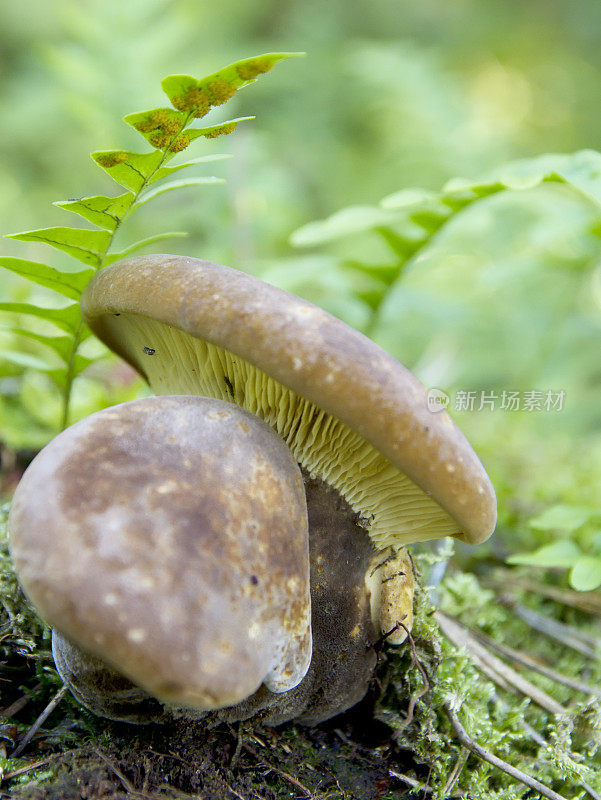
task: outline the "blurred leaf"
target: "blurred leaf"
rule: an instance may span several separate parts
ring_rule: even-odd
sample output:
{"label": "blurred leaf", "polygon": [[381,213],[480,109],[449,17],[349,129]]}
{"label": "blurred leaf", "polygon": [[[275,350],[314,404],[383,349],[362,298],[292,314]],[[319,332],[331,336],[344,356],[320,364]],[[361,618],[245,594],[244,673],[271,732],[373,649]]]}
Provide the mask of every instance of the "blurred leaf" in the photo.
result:
{"label": "blurred leaf", "polygon": [[200,164],[214,162],[231,158],[231,155],[227,154],[214,154],[187,160],[183,163],[170,166],[162,166],[148,181],[149,185],[182,169]]}
{"label": "blurred leaf", "polygon": [[543,181],[556,181],[568,184],[596,205],[601,207],[601,153],[591,150],[583,150],[572,154],[548,154],[529,159],[516,161],[496,171],[502,182],[507,184],[511,188],[519,189],[532,187]]}
{"label": "blurred leaf", "polygon": [[293,245],[299,247],[311,247],[351,235],[394,223],[398,220],[398,216],[383,209],[375,206],[351,206],[336,213],[324,220],[309,223],[298,229],[291,235],[290,240]]}
{"label": "blurred leaf", "polygon": [[0,360],[4,360],[19,366],[26,368],[33,369],[39,372],[48,373],[52,372],[56,368],[49,365],[40,358],[29,353],[19,351],[7,350],[3,350],[0,356]]}
{"label": "blurred leaf", "polygon": [[19,398],[23,406],[37,423],[48,427],[46,439],[52,436],[60,422],[61,414],[61,397],[54,383],[46,376],[29,370],[22,378]]}
{"label": "blurred leaf", "polygon": [[542,547],[531,553],[515,554],[507,558],[507,563],[518,565],[530,565],[550,568],[559,567],[570,567],[574,565],[582,555],[580,548],[570,540],[561,540]]}
{"label": "blurred leaf", "polygon": [[184,231],[173,231],[160,233],[135,242],[121,251],[113,253],[106,257],[105,264],[107,266],[129,255],[133,252],[150,244],[170,238],[183,238],[188,236],[188,233]]}
{"label": "blurred leaf", "polygon": [[529,524],[532,529],[540,531],[561,530],[570,532],[578,529],[598,513],[592,509],[584,507],[565,505],[559,504],[548,509],[540,515],[530,520]]}
{"label": "blurred leaf", "polygon": [[144,192],[136,202],[133,208],[137,208],[152,199],[164,193],[178,189],[192,186],[221,184],[225,183],[224,179],[210,176],[204,177],[195,177],[176,180],[164,183],[148,191]]}
{"label": "blurred leaf", "polygon": [[581,556],[572,567],[569,578],[572,587],[580,591],[590,591],[598,588],[601,584],[601,557],[587,556]]}
{"label": "blurred leaf", "polygon": [[369,308],[366,301],[359,297],[360,291],[352,291],[355,284],[367,292],[373,285],[368,278],[358,275],[350,280],[344,269],[339,266],[331,257],[311,255],[279,260],[277,264],[265,270],[261,275],[262,279],[312,302],[356,328],[362,329],[369,318]]}
{"label": "blurred leaf", "polygon": [[38,342],[50,348],[67,364],[72,354],[72,336],[51,336],[37,333],[33,331],[11,326],[0,326],[3,330],[7,330],[13,333],[30,339]]}
{"label": "blurred leaf", "polygon": [[35,316],[49,321],[58,327],[72,334],[76,332],[81,322],[80,308],[78,303],[73,303],[61,308],[50,308],[32,304],[8,301],[0,302],[0,310],[6,311],[16,314],[21,314]]}
{"label": "blurred leaf", "polygon": [[80,353],[76,353],[74,358],[73,365],[73,375],[76,376],[78,375],[90,366],[98,361],[98,357],[91,357],[85,356]]}
{"label": "blurred leaf", "polygon": [[42,242],[63,251],[86,264],[96,267],[100,264],[102,254],[109,245],[111,238],[110,232],[104,231],[91,230],[63,227],[54,227],[11,234],[7,237],[24,241]]}

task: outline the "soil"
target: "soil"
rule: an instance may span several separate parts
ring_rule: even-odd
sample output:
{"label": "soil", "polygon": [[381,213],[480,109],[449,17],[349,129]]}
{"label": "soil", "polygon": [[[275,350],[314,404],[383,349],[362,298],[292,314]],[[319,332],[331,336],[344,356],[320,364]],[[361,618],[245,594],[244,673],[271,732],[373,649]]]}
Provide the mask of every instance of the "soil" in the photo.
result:
{"label": "soil", "polygon": [[193,723],[182,721],[167,725],[134,726],[121,723],[108,723],[98,742],[55,756],[49,765],[53,776],[41,785],[32,781],[0,796],[13,800],[173,800],[192,797],[201,800],[278,800],[285,798],[328,800],[369,800],[412,797],[408,786],[393,775],[411,770],[419,780],[427,780],[427,768],[413,763],[410,754],[396,751],[389,727],[373,718],[375,690],[352,710],[314,728],[287,724],[276,729],[255,727],[242,723],[234,725],[223,724],[208,730],[201,722]]}

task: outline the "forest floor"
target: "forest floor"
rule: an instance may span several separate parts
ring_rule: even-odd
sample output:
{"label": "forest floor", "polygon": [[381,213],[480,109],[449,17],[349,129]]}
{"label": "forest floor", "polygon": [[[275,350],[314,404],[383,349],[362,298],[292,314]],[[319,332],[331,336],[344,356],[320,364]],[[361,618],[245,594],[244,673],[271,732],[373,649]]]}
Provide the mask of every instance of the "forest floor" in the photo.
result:
{"label": "forest floor", "polygon": [[[0,518],[0,800],[276,800],[370,800],[466,798],[473,800],[508,800],[544,796],[554,800],[601,799],[601,592],[577,593],[559,584],[557,575],[503,567],[503,557],[492,552],[464,572],[451,561],[435,598],[422,588],[417,591],[413,631],[407,644],[397,649],[378,644],[379,664],[366,698],[348,712],[312,728],[289,723],[274,729],[249,722],[208,728],[205,723],[180,720],[164,725],[132,725],[101,720],[82,708],[63,687],[51,660],[49,631],[30,610],[18,586],[9,560],[5,524]],[[449,557],[450,551],[417,555],[418,568],[426,573],[435,561]],[[7,496],[16,479],[14,470],[0,482],[0,492]]]}
{"label": "forest floor", "polygon": [[304,798],[318,800],[372,800],[379,798],[409,797],[407,780],[400,777],[409,766],[417,785],[427,780],[428,767],[416,765],[410,755],[397,752],[391,737],[391,729],[375,720],[369,702],[328,723],[310,729],[289,724],[276,729],[224,725],[208,730],[199,723],[181,722],[169,725],[136,727],[109,722],[98,740],[50,756],[46,755],[48,745],[35,746],[28,759],[40,763],[28,782],[0,796],[17,800],[121,800],[137,798],[201,798],[205,800]]}

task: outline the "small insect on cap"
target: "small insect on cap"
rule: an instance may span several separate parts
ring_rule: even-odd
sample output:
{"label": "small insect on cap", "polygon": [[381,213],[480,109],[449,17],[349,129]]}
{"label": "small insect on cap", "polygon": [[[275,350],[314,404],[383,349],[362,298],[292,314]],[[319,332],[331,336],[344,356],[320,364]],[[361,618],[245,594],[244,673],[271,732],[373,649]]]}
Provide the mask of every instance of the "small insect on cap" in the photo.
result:
{"label": "small insect on cap", "polygon": [[263,683],[273,692],[284,692],[301,682],[311,661],[309,570],[307,515],[301,474],[289,451],[273,431],[259,419],[233,405],[218,400],[196,397],[158,397],[138,400],[98,412],[61,433],[34,459],[16,490],[9,520],[10,547],[19,581],[41,616],[76,646],[101,659],[160,701],[186,707],[215,710],[244,700]]}
{"label": "small insect on cap", "polygon": [[84,319],[99,338],[143,374],[157,394],[174,393],[204,395],[234,402],[266,421],[280,434],[301,466],[336,489],[365,521],[376,547],[383,548],[451,535],[475,545],[491,536],[496,520],[495,494],[482,464],[446,412],[429,412],[425,389],[405,367],[360,333],[314,305],[242,272],[197,259],[162,254],[120,260],[96,274],[81,296]]}

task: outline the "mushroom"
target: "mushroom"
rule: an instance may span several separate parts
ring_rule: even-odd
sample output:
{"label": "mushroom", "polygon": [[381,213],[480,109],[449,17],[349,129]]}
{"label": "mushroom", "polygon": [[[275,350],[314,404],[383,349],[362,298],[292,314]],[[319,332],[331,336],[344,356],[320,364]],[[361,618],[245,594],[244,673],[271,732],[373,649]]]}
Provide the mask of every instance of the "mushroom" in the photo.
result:
{"label": "mushroom", "polygon": [[[424,387],[400,364],[365,337],[313,305],[241,272],[195,259],[172,256],[151,256],[118,261],[95,276],[81,297],[84,317],[99,338],[139,370],[159,396],[102,411],[62,433],[34,460],[17,490],[9,522],[13,557],[26,593],[55,630],[53,644],[57,668],[84,704],[106,716],[137,721],[181,715],[231,721],[257,716],[272,725],[294,718],[311,725],[345,710],[364,696],[376,664],[375,641],[382,635],[392,644],[401,644],[411,626],[414,574],[406,544],[450,535],[475,544],[491,535],[497,514],[494,492],[481,463],[446,412],[430,412]],[[307,591],[309,560],[311,604]]]}
{"label": "mushroom", "polygon": [[[306,492],[310,532],[314,654],[311,668],[302,683],[279,698],[280,710],[271,712],[270,722],[295,715],[303,721],[317,721],[347,708],[364,694],[375,660],[373,639],[385,634],[390,644],[401,644],[410,626],[414,574],[404,545],[451,535],[474,545],[491,536],[496,520],[496,500],[487,473],[464,437],[445,411],[430,412],[425,389],[409,371],[366,337],[314,305],[239,271],[194,258],[154,255],[122,260],[97,273],[82,295],[82,314],[93,332],[144,376],[156,394],[204,395],[233,403],[263,420],[276,431],[302,469]],[[244,707],[249,714],[266,707],[261,689]],[[243,713],[237,705],[232,714]]]}
{"label": "mushroom", "polygon": [[53,649],[58,670],[84,704],[106,716],[134,721],[162,713],[160,703],[206,711],[237,704],[264,686],[268,696],[288,691],[302,681],[311,661],[310,603],[307,516],[302,476],[287,447],[266,423],[234,405],[210,398],[163,396],[136,400],[96,413],[61,433],[33,460],[15,492],[9,520],[11,554],[23,589],[40,614],[55,629]]}

